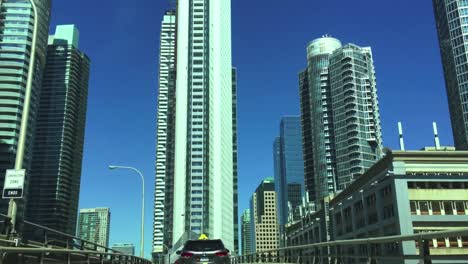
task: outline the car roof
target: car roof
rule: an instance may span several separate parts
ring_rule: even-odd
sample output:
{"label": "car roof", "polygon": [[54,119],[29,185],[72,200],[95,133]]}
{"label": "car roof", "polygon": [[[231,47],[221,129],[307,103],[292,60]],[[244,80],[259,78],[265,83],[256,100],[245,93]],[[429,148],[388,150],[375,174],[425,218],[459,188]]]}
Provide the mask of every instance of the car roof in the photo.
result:
{"label": "car roof", "polygon": [[192,239],[194,240],[188,240],[187,242],[191,241],[192,242],[196,242],[203,241],[201,242],[206,241],[221,241],[222,243],[221,239],[206,239],[202,240],[196,239]]}

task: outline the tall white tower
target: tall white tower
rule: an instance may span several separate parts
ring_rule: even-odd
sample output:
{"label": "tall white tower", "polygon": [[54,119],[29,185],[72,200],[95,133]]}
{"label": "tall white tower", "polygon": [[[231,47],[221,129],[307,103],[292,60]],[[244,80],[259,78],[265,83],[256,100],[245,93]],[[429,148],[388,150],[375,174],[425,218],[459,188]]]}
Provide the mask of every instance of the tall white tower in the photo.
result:
{"label": "tall white tower", "polygon": [[[171,218],[164,227],[161,234],[155,233],[155,237],[163,237],[169,232],[171,237],[168,247],[176,248],[190,238],[194,238],[203,233],[212,238],[221,238],[228,249],[234,250],[234,214],[233,131],[231,38],[231,0],[178,0],[176,18],[176,54],[175,105],[171,110],[175,115],[174,127],[168,126],[167,130],[174,130],[174,165],[172,186],[165,188],[165,205],[171,204]],[[155,243],[153,251],[162,251],[162,246]],[[156,188],[165,183],[157,178]],[[167,194],[172,195],[172,199],[167,199]],[[166,214],[163,218],[168,219]]]}

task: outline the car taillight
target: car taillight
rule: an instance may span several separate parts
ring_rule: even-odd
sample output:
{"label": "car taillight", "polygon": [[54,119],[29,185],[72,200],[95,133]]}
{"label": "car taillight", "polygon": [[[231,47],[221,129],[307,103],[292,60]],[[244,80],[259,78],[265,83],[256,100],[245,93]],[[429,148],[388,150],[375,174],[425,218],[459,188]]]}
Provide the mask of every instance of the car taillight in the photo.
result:
{"label": "car taillight", "polygon": [[215,253],[216,256],[221,257],[227,257],[228,255],[228,253],[226,252],[219,252]]}
{"label": "car taillight", "polygon": [[193,257],[194,254],[192,253],[184,252],[186,253],[182,253],[181,256],[181,257],[185,258],[189,258]]}

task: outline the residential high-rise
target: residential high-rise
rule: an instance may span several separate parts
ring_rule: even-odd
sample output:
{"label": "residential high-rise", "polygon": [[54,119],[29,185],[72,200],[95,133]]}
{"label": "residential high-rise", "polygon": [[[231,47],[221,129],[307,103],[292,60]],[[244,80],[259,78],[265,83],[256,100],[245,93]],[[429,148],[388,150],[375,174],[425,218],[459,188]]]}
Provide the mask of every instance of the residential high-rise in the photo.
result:
{"label": "residential high-rise", "polygon": [[279,248],[279,231],[277,213],[276,196],[274,178],[267,178],[258,186],[250,201],[251,244],[251,251],[252,253],[275,249]]}
{"label": "residential high-rise", "polygon": [[251,234],[250,209],[246,209],[241,216],[241,232],[242,250],[241,254],[245,256],[251,254],[252,242]]}
{"label": "residential high-rise", "polygon": [[336,163],[337,188],[342,191],[354,180],[363,174],[383,156],[383,150],[376,82],[372,53],[370,48],[362,48],[352,44],[347,44],[339,49],[335,50],[330,59],[329,73],[334,127]]}
{"label": "residential high-rise", "polygon": [[374,69],[372,55],[370,48],[362,48],[352,44],[342,46],[339,40],[329,37],[322,37],[311,42],[307,48],[308,66],[306,70],[300,73],[299,78],[301,101],[301,116],[303,131],[303,144],[306,188],[310,199],[320,204],[320,199],[330,194],[343,189],[381,158],[382,154],[382,140]]}
{"label": "residential high-rise", "polygon": [[[17,0],[15,1],[0,1],[1,28],[0,33],[0,118],[0,188],[3,189],[4,179],[6,170],[14,168],[20,129],[24,106],[24,99],[29,71],[29,63],[31,56],[34,20],[34,12],[30,0]],[[37,12],[38,29],[34,68],[31,98],[23,168],[27,170],[27,177],[31,160],[32,140],[39,100],[43,72],[45,65],[50,12],[50,0],[34,0]],[[8,200],[3,198],[0,202],[0,212],[6,214],[8,206]],[[22,206],[20,202],[20,211]]]}
{"label": "residential high-rise", "polygon": [[277,197],[277,201],[280,231],[282,233],[284,226],[288,221],[289,207],[294,208],[302,203],[302,199],[304,187],[304,168],[301,131],[301,121],[299,116],[286,116],[281,119],[280,126],[280,137],[276,138],[274,144],[275,187]]}
{"label": "residential high-rise", "polygon": [[236,253],[239,253],[239,228],[238,224],[239,220],[238,207],[238,149],[237,126],[237,69],[233,67],[232,72],[232,119],[233,151],[233,188],[234,186],[233,195],[233,200],[234,206],[233,210],[234,214],[234,249]]}
{"label": "residential high-rise", "polygon": [[468,26],[468,21],[465,15],[468,11],[468,2],[464,1],[447,0],[433,0],[433,4],[441,54],[444,73],[453,134],[456,148],[460,150],[468,150],[468,49],[467,47],[468,41],[466,34]]}
{"label": "residential high-rise", "polygon": [[175,11],[167,11],[163,18],[160,38],[159,69],[159,87],[158,104],[157,127],[156,160],[156,175],[154,215],[154,219],[153,252],[162,253],[164,249],[163,243],[165,246],[172,245],[172,225],[173,215],[174,185],[175,125],[175,50],[176,20]]}
{"label": "residential high-rise", "polygon": [[133,244],[129,243],[123,243],[121,244],[114,244],[112,247],[112,249],[128,255],[135,255],[135,247]]}
{"label": "residential high-rise", "polygon": [[29,185],[29,196],[26,214],[29,221],[69,234],[74,235],[76,231],[82,160],[88,89],[89,70],[90,62],[87,56],[78,49],[79,32],[74,25],[58,25],[54,36],[50,36],[42,88],[36,124],[35,137]]}
{"label": "residential high-rise", "polygon": [[[171,248],[177,247],[190,238],[205,233],[209,238],[221,238],[228,249],[234,250],[235,228],[234,212],[235,180],[233,161],[233,97],[231,49],[231,0],[178,0],[175,22],[163,23],[163,34],[175,23],[177,32],[175,38],[175,51],[166,53],[166,56],[176,56],[174,64],[176,70],[174,104],[167,104],[168,110],[175,119],[174,124],[168,125],[165,133],[158,128],[158,144],[157,169],[155,216],[155,227],[153,247],[154,255],[163,252],[163,243]],[[160,149],[161,137],[173,143],[173,148]],[[173,164],[164,164],[170,150],[173,150]],[[164,166],[174,170],[163,172],[160,168]],[[161,49],[169,46],[162,38]],[[164,65],[166,59],[159,62]],[[158,113],[159,118],[165,113]]]}
{"label": "residential high-rise", "polygon": [[[110,220],[111,215],[110,208],[92,208],[90,209],[81,209],[79,215],[77,234],[77,238],[78,237],[83,239],[108,248],[109,242]],[[98,250],[103,250],[103,248],[98,248]]]}

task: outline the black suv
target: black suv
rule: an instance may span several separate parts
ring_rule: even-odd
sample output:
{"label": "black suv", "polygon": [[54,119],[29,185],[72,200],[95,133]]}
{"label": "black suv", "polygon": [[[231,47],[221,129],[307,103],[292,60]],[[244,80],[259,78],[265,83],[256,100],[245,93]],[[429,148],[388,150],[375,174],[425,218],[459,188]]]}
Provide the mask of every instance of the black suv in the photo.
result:
{"label": "black suv", "polygon": [[225,247],[221,240],[217,239],[218,240],[190,240],[186,242],[182,250],[175,252],[181,257],[177,260],[177,264],[198,264],[196,263],[205,264],[229,264],[230,262],[229,250],[225,248]]}

